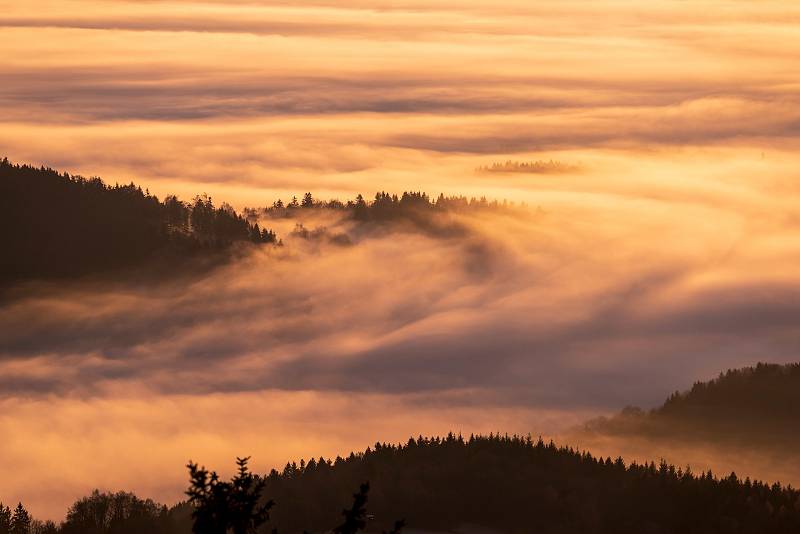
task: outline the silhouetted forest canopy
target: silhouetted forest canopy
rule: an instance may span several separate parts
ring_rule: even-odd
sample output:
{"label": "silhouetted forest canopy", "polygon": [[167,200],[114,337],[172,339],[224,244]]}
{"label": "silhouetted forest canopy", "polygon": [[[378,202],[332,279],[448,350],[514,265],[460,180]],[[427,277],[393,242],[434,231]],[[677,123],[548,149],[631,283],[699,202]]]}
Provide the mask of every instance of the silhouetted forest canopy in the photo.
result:
{"label": "silhouetted forest canopy", "polygon": [[[696,474],[664,463],[627,464],[621,459],[604,458],[527,437],[493,435],[464,438],[451,434],[444,438],[413,438],[403,445],[377,444],[363,452],[336,459],[314,459],[287,464],[284,469],[261,477],[248,472],[245,459],[238,459],[239,470],[230,483],[190,462],[189,501],[170,508],[124,493],[95,493],[74,503],[61,526],[14,518],[23,514],[9,509],[0,515],[0,534],[61,533],[123,534],[137,532],[168,533],[279,532],[398,532],[404,518],[410,528],[447,532],[464,525],[477,525],[503,532],[576,533],[796,533],[800,527],[800,492],[788,487],[740,479],[734,474],[717,478],[710,472]],[[22,523],[36,526],[32,528],[7,526]]]}
{"label": "silhouetted forest canopy", "polygon": [[178,259],[225,250],[235,242],[276,243],[276,234],[250,223],[226,203],[216,207],[209,196],[197,196],[190,202],[181,201],[173,195],[161,200],[135,184],[110,186],[97,177],[88,179],[59,172],[49,168],[11,164],[6,158],[0,161],[0,229],[4,251],[0,263],[0,283],[26,278],[45,278],[79,275],[106,270],[131,267],[156,258]]}
{"label": "silhouetted forest canopy", "polygon": [[[296,196],[286,203],[279,199],[264,208],[245,208],[244,213],[250,222],[256,222],[262,219],[294,219],[303,220],[318,215],[334,215],[338,221],[352,223],[349,231],[359,235],[378,234],[401,231],[426,234],[432,237],[445,238],[464,236],[469,231],[463,220],[458,218],[457,214],[498,212],[511,213],[529,213],[526,204],[505,201],[489,200],[485,197],[447,196],[441,194],[434,199],[424,192],[407,191],[399,195],[382,191],[375,194],[373,200],[367,200],[360,194],[351,200],[318,200],[309,192],[305,193],[300,201]],[[346,233],[329,233],[325,227],[308,230],[300,222],[292,236],[315,240],[327,239],[334,244],[344,245],[352,243],[351,236]]]}
{"label": "silhouetted forest canopy", "polygon": [[317,200],[310,192],[304,193],[302,201],[295,197],[285,204],[280,198],[270,206],[259,208],[245,208],[244,213],[251,220],[257,220],[263,216],[275,218],[284,217],[294,218],[299,212],[295,210],[329,210],[341,212],[356,221],[388,221],[426,216],[437,213],[499,209],[526,208],[525,203],[517,204],[506,201],[489,200],[485,197],[447,196],[441,194],[433,200],[426,192],[416,191],[405,191],[402,195],[392,194],[383,191],[376,193],[372,200],[367,200],[360,194],[351,200],[343,201],[335,199],[329,200]]}
{"label": "silhouetted forest canopy", "polygon": [[751,445],[782,447],[787,443],[797,444],[800,436],[800,362],[785,365],[760,363],[755,366],[728,371],[707,382],[698,381],[687,391],[673,393],[661,406],[649,411],[630,406],[613,418],[601,418],[587,423],[587,430],[612,434],[636,433],[656,437],[672,437],[690,440],[694,439],[725,440]]}

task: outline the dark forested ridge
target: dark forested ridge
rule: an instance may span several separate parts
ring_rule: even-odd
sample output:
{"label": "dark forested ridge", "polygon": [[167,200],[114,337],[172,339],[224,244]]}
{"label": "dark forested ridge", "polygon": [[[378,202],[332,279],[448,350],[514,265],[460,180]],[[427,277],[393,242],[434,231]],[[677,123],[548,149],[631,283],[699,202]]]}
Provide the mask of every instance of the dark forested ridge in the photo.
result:
{"label": "dark forested ridge", "polygon": [[[171,195],[161,200],[135,184],[110,186],[99,178],[85,178],[47,168],[13,164],[4,158],[0,163],[0,241],[4,250],[0,262],[0,287],[22,279],[57,278],[139,267],[154,259],[169,266],[187,259],[218,257],[235,242],[278,243],[274,231],[259,228],[259,220],[296,218],[323,211],[336,214],[341,220],[352,221],[363,231],[407,229],[439,236],[463,235],[465,227],[445,214],[516,208],[513,203],[492,201],[482,198],[440,195],[434,201],[424,192],[404,192],[401,196],[380,192],[369,202],[360,195],[345,202],[337,200],[319,201],[307,192],[301,200],[294,198],[285,204],[280,199],[261,209],[245,208],[243,217],[225,202],[218,207],[204,194],[187,203]],[[350,237],[345,233],[329,234],[323,227],[308,231],[300,223],[292,236],[310,239],[326,238],[337,244],[350,244]]]}
{"label": "dark forested ridge", "polygon": [[88,179],[59,172],[52,169],[10,164],[6,158],[0,161],[0,241],[4,250],[0,262],[0,284],[27,278],[49,278],[78,275],[135,266],[155,258],[182,259],[202,253],[224,250],[235,242],[273,243],[277,240],[275,234],[250,223],[226,204],[216,208],[209,197],[197,197],[189,204],[171,195],[161,200],[133,184],[109,186],[99,178]]}
{"label": "dark forested ridge", "polygon": [[278,503],[273,514],[275,524],[294,532],[301,527],[300,518],[315,529],[330,523],[337,499],[342,500],[359,480],[369,480],[374,490],[368,507],[379,522],[403,516],[411,527],[448,531],[464,524],[477,524],[504,532],[607,532],[611,533],[672,532],[788,532],[800,527],[800,494],[793,490],[742,481],[732,476],[716,480],[709,472],[698,476],[666,464],[627,465],[620,459],[601,458],[528,438],[498,436],[462,438],[451,435],[443,439],[413,439],[403,446],[379,444],[363,453],[330,464],[324,460],[311,461],[301,466],[289,465],[280,473],[274,472],[268,477],[267,494]]}
{"label": "dark forested ridge", "polygon": [[[800,527],[800,491],[738,478],[733,474],[718,479],[709,472],[697,474],[665,464],[625,464],[622,459],[601,458],[534,439],[494,435],[464,439],[450,434],[445,438],[412,438],[404,445],[377,444],[371,449],[333,460],[319,459],[287,464],[284,469],[229,488],[258,486],[262,505],[271,499],[275,504],[266,507],[268,518],[258,532],[326,532],[342,520],[342,513],[353,501],[353,493],[365,480],[370,482],[366,505],[367,532],[389,531],[398,519],[404,519],[410,528],[449,532],[465,524],[480,525],[500,532],[577,533],[796,533]],[[75,503],[62,526],[48,525],[46,533],[190,533],[193,507],[185,502],[169,509],[127,494],[94,494]],[[190,495],[196,494],[197,485],[193,483]],[[198,479],[196,465],[191,478]],[[219,506],[229,506],[223,499]]]}
{"label": "dark forested ridge", "polygon": [[612,434],[641,434],[646,436],[725,441],[751,446],[755,445],[779,448],[790,443],[794,449],[800,438],[800,363],[784,365],[760,363],[755,366],[728,371],[707,382],[696,382],[689,391],[673,393],[661,406],[649,411],[633,407],[626,408],[622,413],[610,419],[603,418],[587,423],[587,430]]}

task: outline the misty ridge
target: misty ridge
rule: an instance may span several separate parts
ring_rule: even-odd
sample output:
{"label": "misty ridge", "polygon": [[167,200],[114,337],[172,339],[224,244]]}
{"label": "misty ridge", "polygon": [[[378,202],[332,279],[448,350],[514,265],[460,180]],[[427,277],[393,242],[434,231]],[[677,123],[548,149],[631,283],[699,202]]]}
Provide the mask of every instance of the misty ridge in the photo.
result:
{"label": "misty ridge", "polygon": [[800,363],[780,364],[760,363],[754,366],[728,370],[707,381],[697,381],[689,390],[672,392],[662,404],[647,410],[630,405],[614,415],[593,418],[563,433],[559,438],[601,454],[612,452],[633,459],[664,457],[675,462],[717,469],[736,469],[739,473],[794,484],[800,479],[798,444],[798,422],[800,418]]}
{"label": "misty ridge", "polygon": [[[99,179],[89,180],[3,161],[1,183],[10,207],[4,213],[9,254],[3,256],[5,279],[13,298],[0,308],[0,328],[5,336],[2,364],[14,368],[0,378],[0,397],[8,398],[24,392],[98,394],[119,383],[167,392],[200,393],[271,390],[338,389],[340,371],[329,357],[350,354],[377,363],[369,354],[377,344],[395,342],[381,332],[388,328],[398,331],[428,316],[433,300],[449,301],[454,295],[448,286],[430,291],[415,281],[426,270],[426,284],[447,281],[478,287],[514,264],[501,258],[506,244],[476,229],[479,221],[498,218],[527,226],[531,215],[526,207],[461,197],[440,197],[433,202],[426,193],[377,194],[374,201],[318,201],[308,192],[302,202],[276,203],[258,213],[248,210],[241,216],[227,205],[217,208],[207,196],[187,204],[171,196],[162,201],[135,186],[107,186]],[[407,268],[408,290],[385,295],[387,268]],[[343,336],[340,322],[361,323],[365,343],[359,342],[355,355],[351,337]],[[374,380],[344,371],[358,381],[345,387],[360,389]],[[41,372],[14,364],[28,361],[42,362]],[[327,311],[343,305],[348,307],[333,317]],[[463,297],[479,300],[483,290]],[[425,290],[425,297],[417,299],[413,294]],[[368,375],[381,371],[364,367]],[[21,276],[31,281],[16,285]],[[307,365],[319,370],[309,374]],[[341,363],[355,364],[351,357]]]}
{"label": "misty ridge", "polygon": [[680,440],[688,443],[701,442],[740,447],[767,452],[779,452],[793,456],[797,454],[795,445],[800,437],[800,364],[796,363],[783,365],[760,363],[753,367],[729,370],[708,382],[697,381],[688,391],[672,393],[662,405],[650,410],[629,406],[613,417],[603,417],[587,422],[584,428],[585,432],[613,436],[639,436],[665,440]]}
{"label": "misty ridge", "polygon": [[451,433],[444,437],[418,437],[401,444],[375,443],[374,447],[336,459],[322,457],[287,463],[284,468],[261,476],[248,471],[248,458],[237,458],[237,472],[229,482],[190,461],[188,500],[169,507],[127,492],[95,492],[74,502],[61,525],[34,520],[21,503],[13,510],[0,505],[0,533],[5,534],[123,534],[143,532],[158,534],[237,534],[314,532],[399,534],[406,525],[418,532],[509,532],[638,534],[643,533],[793,533],[800,527],[800,492],[792,488],[739,478],[735,473],[720,477],[709,471],[697,473],[664,462],[627,463],[621,458],[597,457],[588,452],[527,437],[492,434],[466,438]]}
{"label": "misty ridge", "polygon": [[6,249],[0,269],[0,283],[7,285],[16,280],[71,277],[103,272],[154,268],[159,275],[218,265],[231,257],[241,256],[245,244],[283,245],[283,241],[274,230],[258,225],[322,211],[337,215],[338,219],[358,223],[350,233],[331,233],[324,225],[308,230],[300,221],[291,232],[292,237],[310,240],[327,239],[333,244],[350,245],[355,237],[402,229],[442,237],[462,236],[468,229],[446,214],[469,211],[526,210],[525,205],[459,196],[449,197],[441,195],[433,202],[424,192],[404,192],[401,196],[378,192],[370,203],[361,195],[345,202],[337,200],[319,201],[307,192],[299,202],[296,196],[285,204],[279,199],[263,209],[245,208],[241,216],[225,201],[217,207],[208,195],[199,195],[187,202],[169,194],[162,200],[134,184],[109,186],[100,178],[85,178],[43,167],[13,164],[5,157],[0,163],[0,192],[3,198],[2,223],[2,241]]}
{"label": "misty ridge", "polygon": [[314,240],[326,239],[333,244],[346,245],[367,237],[380,237],[387,234],[401,232],[420,233],[437,238],[456,238],[463,237],[470,233],[470,228],[458,218],[459,214],[486,214],[499,213],[523,217],[531,214],[526,203],[490,200],[485,197],[447,196],[441,194],[433,200],[425,191],[406,191],[399,195],[380,191],[368,202],[360,193],[352,200],[318,200],[309,192],[305,193],[300,201],[296,196],[286,203],[279,199],[264,208],[244,208],[244,214],[248,221],[255,223],[259,221],[272,224],[281,219],[332,220],[335,227],[347,227],[338,231],[323,224],[308,229],[303,222],[298,222],[292,232],[293,237]]}

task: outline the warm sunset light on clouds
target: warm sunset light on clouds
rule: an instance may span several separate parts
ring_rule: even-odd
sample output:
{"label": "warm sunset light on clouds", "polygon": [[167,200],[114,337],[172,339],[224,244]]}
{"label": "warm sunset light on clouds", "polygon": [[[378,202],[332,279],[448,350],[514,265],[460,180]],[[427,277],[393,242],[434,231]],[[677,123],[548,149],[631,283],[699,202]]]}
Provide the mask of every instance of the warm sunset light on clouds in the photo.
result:
{"label": "warm sunset light on clouds", "polygon": [[[256,467],[265,470],[302,456],[343,454],[378,440],[406,440],[409,434],[490,431],[554,434],[595,414],[612,412],[628,404],[655,405],[671,392],[732,366],[797,360],[800,301],[800,73],[800,7],[785,1],[344,1],[337,2],[0,0],[0,158],[142,185],[158,195],[207,193],[238,208],[267,205],[311,190],[318,199],[410,190],[524,201],[529,209],[493,216],[459,214],[453,235],[356,236],[352,246],[312,245],[288,236],[295,222],[275,223],[286,247],[255,252],[202,278],[166,287],[87,279],[69,286],[35,286],[0,310],[0,495],[24,500],[40,516],[57,518],[75,498],[94,488],[129,489],[170,502],[181,499],[187,459],[231,467],[232,456],[253,454]],[[559,173],[475,172],[479,167],[507,161],[562,161],[568,171]],[[348,222],[307,220],[306,226],[349,232]]]}

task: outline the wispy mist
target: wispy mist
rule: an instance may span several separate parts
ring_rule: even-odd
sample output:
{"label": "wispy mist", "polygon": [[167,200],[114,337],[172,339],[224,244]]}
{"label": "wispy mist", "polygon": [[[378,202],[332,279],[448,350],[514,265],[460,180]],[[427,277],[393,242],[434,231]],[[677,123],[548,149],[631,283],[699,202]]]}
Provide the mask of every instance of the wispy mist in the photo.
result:
{"label": "wispy mist", "polygon": [[[627,404],[655,405],[674,389],[720,369],[758,361],[768,345],[771,359],[791,359],[796,349],[794,287],[788,280],[720,281],[719,274],[738,265],[729,243],[718,244],[712,234],[705,245],[688,251],[680,246],[686,228],[668,228],[666,220],[642,221],[640,228],[595,225],[597,216],[612,220],[614,214],[600,210],[592,219],[535,209],[508,211],[500,210],[471,214],[430,214],[462,229],[458,232],[433,233],[402,227],[370,231],[336,214],[302,216],[304,227],[349,235],[349,246],[284,232],[284,248],[257,247],[244,257],[203,276],[160,282],[84,281],[58,287],[29,285],[0,310],[0,328],[4,333],[1,382],[6,414],[0,424],[18,437],[6,446],[4,457],[36,461],[37,448],[15,448],[44,430],[63,454],[72,454],[80,442],[87,451],[118,450],[120,431],[138,444],[166,440],[165,447],[137,447],[121,465],[113,456],[88,455],[82,466],[87,474],[69,482],[78,494],[89,483],[126,487],[125,480],[164,499],[177,498],[181,484],[180,463],[173,467],[174,478],[153,483],[132,474],[183,455],[219,457],[237,452],[237,443],[247,443],[248,452],[265,454],[261,462],[283,462],[284,456],[320,450],[343,454],[363,440],[396,439],[421,431],[513,431],[552,435],[595,414],[611,412]],[[74,431],[59,424],[43,430],[66,409]],[[9,486],[35,504],[37,492]],[[110,424],[92,425],[108,409]],[[296,220],[272,221],[289,229]]]}
{"label": "wispy mist", "polygon": [[[320,198],[412,190],[527,202],[528,210],[443,215],[432,227],[366,229],[334,213],[265,222],[284,239],[284,248],[256,247],[210,273],[152,281],[100,278],[25,284],[0,309],[0,437],[0,498],[28,502],[36,515],[57,515],[93,486],[134,490],[168,501],[180,498],[185,459],[226,465],[233,455],[254,455],[259,469],[299,456],[343,454],[377,440],[404,440],[411,433],[491,431],[554,434],[589,417],[631,405],[654,406],[671,392],[730,367],[798,358],[800,188],[797,8],[784,2],[573,2],[428,2],[98,1],[1,1],[0,157],[126,183],[134,180],[159,196],[207,193],[219,202],[258,208],[311,191]],[[568,163],[570,173],[480,173],[497,161],[552,161]],[[292,233],[297,221],[315,235]]]}

